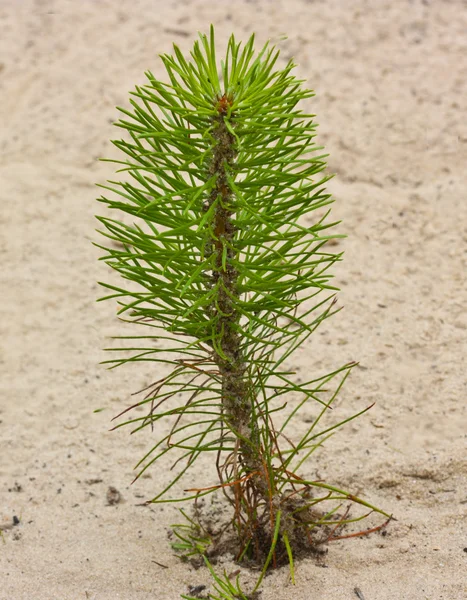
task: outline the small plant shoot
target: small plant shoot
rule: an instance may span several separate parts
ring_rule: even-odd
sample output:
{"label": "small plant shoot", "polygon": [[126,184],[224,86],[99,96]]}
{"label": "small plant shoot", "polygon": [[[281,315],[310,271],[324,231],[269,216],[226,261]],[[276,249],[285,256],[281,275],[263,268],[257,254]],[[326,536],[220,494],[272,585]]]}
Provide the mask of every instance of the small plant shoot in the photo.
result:
{"label": "small plant shoot", "polygon": [[[118,299],[120,319],[131,324],[119,347],[112,347],[111,367],[144,360],[153,383],[141,392],[140,400],[124,411],[117,427],[130,425],[135,432],[148,432],[148,451],[137,465],[137,478],[150,468],[171,467],[171,478],[149,502],[196,501],[199,517],[201,498],[217,491],[226,507],[226,525],[220,535],[206,533],[196,521],[178,527],[177,548],[203,556],[210,568],[208,546],[222,550],[222,535],[238,562],[260,565],[258,587],[268,568],[288,563],[294,579],[294,558],[328,541],[369,533],[364,531],[343,535],[343,527],[375,511],[390,516],[341,488],[305,476],[313,452],[342,425],[367,411],[369,407],[338,423],[326,424],[325,419],[355,363],[345,364],[326,374],[307,372],[305,382],[294,373],[293,354],[337,309],[331,269],[342,256],[328,240],[341,237],[329,213],[333,198],[326,191],[325,154],[315,142],[316,128],[313,115],[302,113],[301,102],[314,96],[293,73],[293,62],[278,68],[279,51],[267,44],[256,54],[253,35],[244,46],[231,35],[223,61],[216,58],[213,27],[208,36],[200,35],[187,59],[175,44],[173,55],[161,55],[167,74],[163,82],[147,71],[147,82],[133,91],[129,108],[120,108],[123,117],[115,124],[124,130],[124,138],[112,142],[121,152],[122,181],[109,181],[100,200],[112,210],[99,217],[101,233],[107,238],[102,259],[123,278],[121,286],[102,283],[108,292],[104,299]],[[199,460],[207,480],[183,484]],[[224,592],[241,597],[238,585],[227,578]],[[304,408],[315,416],[310,425],[300,418]],[[364,508],[355,517],[349,511],[350,503]]]}

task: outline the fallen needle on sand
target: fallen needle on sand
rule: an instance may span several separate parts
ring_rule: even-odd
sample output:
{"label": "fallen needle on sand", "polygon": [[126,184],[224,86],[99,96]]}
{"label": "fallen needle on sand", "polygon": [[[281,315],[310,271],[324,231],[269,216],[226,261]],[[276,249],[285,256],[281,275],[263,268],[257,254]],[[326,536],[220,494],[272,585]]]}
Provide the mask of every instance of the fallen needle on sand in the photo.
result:
{"label": "fallen needle on sand", "polygon": [[152,562],[163,568],[168,569],[169,567],[155,560],[150,561]]}

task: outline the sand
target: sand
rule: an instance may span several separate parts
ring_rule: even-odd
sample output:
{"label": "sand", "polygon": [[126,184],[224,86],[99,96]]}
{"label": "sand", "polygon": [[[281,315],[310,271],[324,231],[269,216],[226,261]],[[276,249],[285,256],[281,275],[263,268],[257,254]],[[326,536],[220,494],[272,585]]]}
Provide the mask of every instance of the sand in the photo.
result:
{"label": "sand", "polygon": [[[465,168],[467,164],[467,3],[460,0],[444,1],[200,1],[0,0],[0,130],[1,270],[0,523],[9,525],[15,515],[21,523],[4,530],[0,542],[0,599],[5,600],[176,600],[192,585],[210,585],[209,573],[183,565],[170,549],[166,530],[179,519],[176,508],[138,506],[156,493],[168,472],[156,470],[130,487],[134,465],[148,447],[150,434],[130,437],[124,428],[110,434],[110,419],[129,403],[131,394],[154,379],[154,367],[142,366],[107,371],[100,364],[110,335],[126,334],[111,302],[95,304],[100,292],[96,280],[109,280],[108,269],[96,260],[100,252],[93,247],[97,190],[93,185],[113,176],[113,166],[95,159],[110,155],[117,105],[127,105],[129,92],[148,68],[163,76],[158,53],[169,52],[174,40],[187,52],[196,34],[214,22],[220,43],[233,31],[242,39],[256,30],[259,44],[285,34],[281,64],[294,55],[299,73],[318,94],[309,106],[318,116],[320,139],[330,154],[329,169],[338,176],[328,186],[337,199],[333,214],[349,237],[338,244],[346,257],[335,271],[345,309],[325,324],[295,356],[297,371],[323,373],[350,360],[360,360],[335,409],[342,418],[375,402],[371,411],[330,439],[307,467],[306,473],[343,485],[396,516],[385,534],[334,542],[320,562],[311,556],[297,565],[297,584],[292,587],[287,569],[278,570],[265,579],[261,600],[336,600],[357,598],[356,586],[365,600],[459,600],[467,597],[466,321],[465,292],[467,217]],[[122,502],[107,505],[109,485],[120,491]],[[191,481],[202,481],[206,465],[201,462]]]}

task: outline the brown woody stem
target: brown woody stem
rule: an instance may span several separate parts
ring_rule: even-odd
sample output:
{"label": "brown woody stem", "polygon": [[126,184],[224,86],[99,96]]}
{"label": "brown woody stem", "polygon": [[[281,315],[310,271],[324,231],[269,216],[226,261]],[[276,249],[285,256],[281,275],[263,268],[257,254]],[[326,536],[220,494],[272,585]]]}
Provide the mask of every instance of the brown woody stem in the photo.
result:
{"label": "brown woody stem", "polygon": [[246,374],[247,369],[241,347],[241,336],[239,332],[240,315],[236,309],[232,298],[238,297],[237,283],[238,273],[231,260],[236,257],[234,238],[236,229],[233,220],[236,211],[235,198],[227,178],[227,170],[234,164],[237,154],[235,137],[225,124],[224,118],[228,112],[229,100],[224,96],[217,105],[218,113],[214,119],[213,135],[215,140],[212,159],[209,168],[210,176],[217,175],[215,187],[211,191],[206,210],[216,203],[212,228],[212,238],[206,249],[206,256],[214,255],[211,282],[212,287],[219,287],[216,297],[209,309],[210,317],[219,316],[216,327],[217,348],[221,351],[214,352],[222,381],[222,405],[229,424],[239,439],[240,459],[247,473],[259,472],[263,475],[253,478],[262,491],[267,493],[267,487],[259,454],[259,438],[257,425],[252,418],[252,403],[251,392]]}

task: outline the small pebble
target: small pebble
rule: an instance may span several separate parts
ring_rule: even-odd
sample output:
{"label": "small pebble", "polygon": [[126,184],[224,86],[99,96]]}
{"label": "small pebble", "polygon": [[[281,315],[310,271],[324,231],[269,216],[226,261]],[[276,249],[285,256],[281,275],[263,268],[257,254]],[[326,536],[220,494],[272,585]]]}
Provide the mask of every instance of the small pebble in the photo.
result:
{"label": "small pebble", "polygon": [[120,493],[115,487],[111,486],[110,485],[107,491],[106,496],[106,497],[108,505],[115,505],[121,502],[122,498],[121,494]]}

